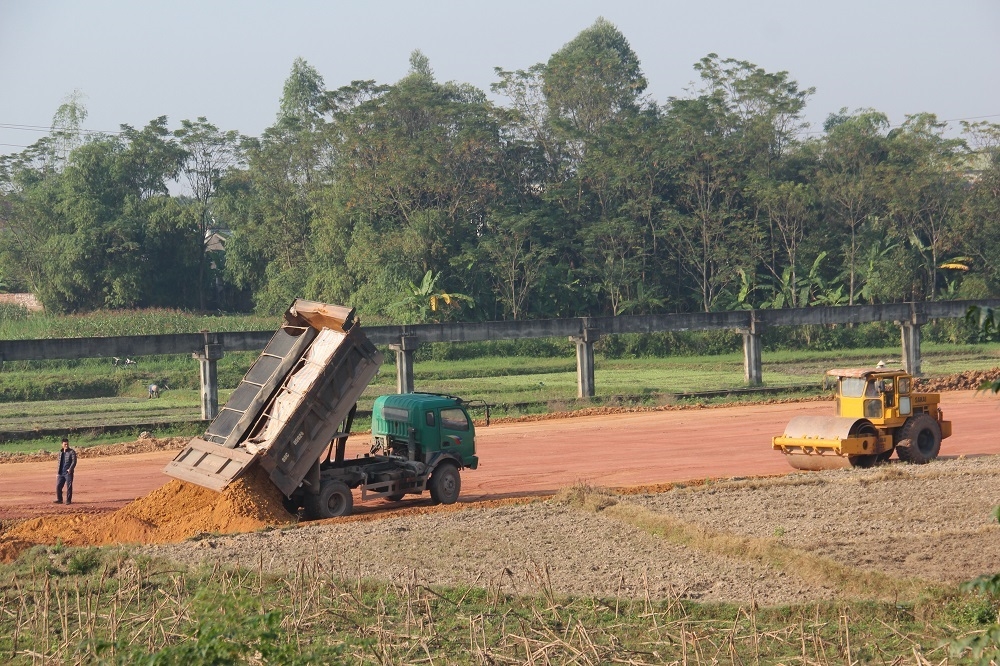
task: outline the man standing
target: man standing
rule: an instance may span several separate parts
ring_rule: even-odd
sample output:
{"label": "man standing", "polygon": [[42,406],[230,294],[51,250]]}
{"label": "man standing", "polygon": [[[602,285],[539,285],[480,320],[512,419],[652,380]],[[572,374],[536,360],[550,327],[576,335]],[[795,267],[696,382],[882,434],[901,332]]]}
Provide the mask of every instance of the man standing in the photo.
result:
{"label": "man standing", "polygon": [[63,437],[61,444],[62,448],[59,459],[58,475],[58,479],[56,491],[57,497],[55,503],[63,504],[63,491],[64,485],[66,490],[66,499],[65,503],[68,505],[72,503],[72,496],[73,478],[77,461],[77,454],[69,445],[68,438]]}

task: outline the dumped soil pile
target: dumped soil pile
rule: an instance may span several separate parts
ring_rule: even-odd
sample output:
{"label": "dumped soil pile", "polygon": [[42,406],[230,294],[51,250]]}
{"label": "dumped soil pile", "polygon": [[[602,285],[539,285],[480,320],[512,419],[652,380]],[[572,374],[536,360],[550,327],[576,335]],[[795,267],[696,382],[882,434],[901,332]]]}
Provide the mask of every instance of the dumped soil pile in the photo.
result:
{"label": "dumped soil pile", "polygon": [[971,370],[956,374],[942,377],[923,378],[916,380],[916,386],[918,390],[928,392],[936,392],[962,390],[978,390],[987,382],[991,383],[1000,378],[1000,367],[996,367],[990,370]]}
{"label": "dumped soil pile", "polygon": [[265,470],[256,465],[250,472],[219,493],[194,485],[175,480],[112,513],[95,515],[78,514],[31,519],[13,526],[0,536],[0,561],[10,561],[26,548],[38,544],[52,544],[59,540],[69,546],[103,545],[117,543],[163,543],[176,542],[203,533],[230,533],[255,531],[265,527],[286,524],[295,519],[283,509],[280,492],[270,481]]}
{"label": "dumped soil pile", "polygon": [[[158,438],[152,436],[148,433],[142,433],[137,440],[131,442],[101,445],[89,447],[75,448],[79,458],[93,458],[153,452],[165,450],[179,450],[186,445],[191,437],[180,437]],[[58,459],[58,442],[53,442],[56,451],[22,452],[0,452],[0,464],[54,460]]]}

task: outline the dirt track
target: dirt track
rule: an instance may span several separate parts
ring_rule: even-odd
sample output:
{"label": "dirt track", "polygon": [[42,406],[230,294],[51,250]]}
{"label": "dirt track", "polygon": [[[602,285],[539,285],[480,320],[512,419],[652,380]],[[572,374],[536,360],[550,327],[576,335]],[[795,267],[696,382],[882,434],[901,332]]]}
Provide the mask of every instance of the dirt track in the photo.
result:
{"label": "dirt track", "polygon": [[[481,469],[463,474],[463,502],[552,493],[579,482],[606,487],[618,487],[724,477],[784,474],[791,470],[781,456],[770,449],[770,437],[780,433],[793,415],[831,414],[831,401],[770,405],[739,406],[582,417],[496,425],[477,431]],[[133,455],[81,459],[78,465],[73,507],[53,506],[55,474],[53,461],[0,464],[0,520],[67,512],[91,512],[112,510],[165,484],[169,479],[160,472],[175,453],[163,451]],[[1000,418],[1000,400],[972,390],[946,393],[943,402],[946,417],[954,422],[955,435],[942,444],[942,456],[1000,453],[1000,437],[995,426]],[[356,454],[368,449],[363,437],[354,445]]]}

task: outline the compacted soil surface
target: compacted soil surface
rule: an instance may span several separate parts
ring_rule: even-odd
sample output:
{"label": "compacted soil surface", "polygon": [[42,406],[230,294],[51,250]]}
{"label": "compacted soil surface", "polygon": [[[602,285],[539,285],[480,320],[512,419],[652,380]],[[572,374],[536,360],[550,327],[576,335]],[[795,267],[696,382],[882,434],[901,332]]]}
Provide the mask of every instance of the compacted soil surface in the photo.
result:
{"label": "compacted soil surface", "polygon": [[147,553],[191,564],[216,561],[275,570],[314,565],[353,576],[422,582],[429,585],[474,585],[520,593],[620,597],[680,598],[773,604],[841,597],[899,598],[930,583],[950,586],[984,573],[1000,571],[1000,528],[991,517],[991,508],[1000,503],[1000,455],[940,460],[922,467],[895,463],[874,469],[795,473],[779,477],[730,479],[610,492],[580,487],[548,499],[500,501],[432,508],[420,500],[400,503],[412,508],[376,516],[356,516],[289,528],[229,536],[205,535],[188,542],[145,547]]}

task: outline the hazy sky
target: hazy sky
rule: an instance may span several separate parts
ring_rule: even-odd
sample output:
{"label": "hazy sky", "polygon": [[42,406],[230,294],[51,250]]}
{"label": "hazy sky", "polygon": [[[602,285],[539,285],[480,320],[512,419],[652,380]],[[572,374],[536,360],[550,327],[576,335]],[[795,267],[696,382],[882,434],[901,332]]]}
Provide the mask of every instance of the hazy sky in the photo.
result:
{"label": "hazy sky", "polygon": [[803,87],[816,87],[805,114],[817,131],[828,114],[842,108],[872,107],[887,113],[896,124],[908,113],[935,112],[942,119],[981,117],[1000,123],[1000,0],[905,1],[847,0],[828,2],[763,0],[609,1],[580,0],[426,1],[381,0],[375,2],[156,0],[0,0],[0,145],[0,152],[16,152],[42,134],[4,127],[11,124],[48,127],[57,105],[75,88],[85,92],[89,130],[116,130],[121,122],[139,126],[163,114],[175,128],[181,119],[205,116],[219,127],[257,135],[274,120],[282,85],[296,56],[302,56],[321,73],[330,89],[360,78],[392,83],[407,73],[409,52],[420,48],[429,58],[437,78],[470,83],[488,91],[495,66],[516,70],[543,61],[601,15],[617,25],[638,55],[649,84],[648,93],[659,102],[682,94],[696,76],[691,65],[709,53],[750,61],[770,71],[786,70]]}

